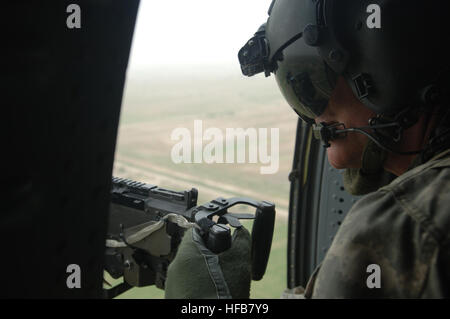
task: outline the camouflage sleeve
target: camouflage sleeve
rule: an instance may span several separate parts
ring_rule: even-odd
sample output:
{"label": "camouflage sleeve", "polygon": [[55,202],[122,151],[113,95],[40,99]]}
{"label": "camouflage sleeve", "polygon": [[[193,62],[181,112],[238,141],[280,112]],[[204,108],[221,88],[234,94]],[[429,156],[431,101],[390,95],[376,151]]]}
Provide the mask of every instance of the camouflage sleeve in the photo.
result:
{"label": "camouflage sleeve", "polygon": [[445,246],[438,253],[434,262],[431,266],[430,269],[427,282],[425,284],[421,298],[450,298],[450,245]]}
{"label": "camouflage sleeve", "polygon": [[356,203],[345,219],[332,244],[312,285],[312,298],[402,298],[443,297],[448,296],[450,261],[448,250],[441,249],[432,233],[423,227],[427,220],[420,220],[420,216],[411,210],[411,206],[403,205],[402,199],[396,198],[396,193],[388,190],[380,190],[365,197]]}

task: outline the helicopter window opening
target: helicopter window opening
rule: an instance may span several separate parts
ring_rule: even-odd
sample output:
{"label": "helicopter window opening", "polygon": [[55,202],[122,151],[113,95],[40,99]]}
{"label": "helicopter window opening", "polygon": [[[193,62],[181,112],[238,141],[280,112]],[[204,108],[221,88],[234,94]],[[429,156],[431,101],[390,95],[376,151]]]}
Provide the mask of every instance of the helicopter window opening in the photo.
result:
{"label": "helicopter window opening", "polygon": [[[113,172],[114,176],[151,184],[167,189],[177,191],[189,190],[193,187],[198,189],[198,206],[219,197],[230,198],[239,196],[275,202],[277,213],[271,255],[266,273],[262,281],[252,283],[251,298],[279,298],[286,285],[287,218],[289,203],[289,186],[288,176],[291,169],[294,152],[297,117],[282,97],[275,81],[259,76],[249,79],[242,75],[237,57],[237,53],[244,43],[267,18],[267,9],[270,3],[258,0],[238,1],[201,0],[190,2],[180,1],[141,1],[129,61],[122,105]],[[123,294],[121,298],[137,297],[154,298],[163,298],[164,292],[154,286],[139,288],[134,288]],[[278,158],[278,167],[265,174],[260,173],[262,167],[269,167],[268,161],[275,151]],[[238,142],[238,138],[226,135],[227,129],[255,132]],[[271,129],[278,129],[278,137],[271,133]],[[233,16],[233,24],[228,23]],[[230,210],[241,213],[238,209]]]}

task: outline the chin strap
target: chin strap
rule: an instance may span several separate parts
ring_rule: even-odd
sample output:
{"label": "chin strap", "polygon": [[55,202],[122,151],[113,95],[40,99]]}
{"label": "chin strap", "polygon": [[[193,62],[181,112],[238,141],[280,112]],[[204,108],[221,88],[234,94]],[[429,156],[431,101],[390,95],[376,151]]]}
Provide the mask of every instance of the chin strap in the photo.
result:
{"label": "chin strap", "polygon": [[368,140],[363,152],[361,162],[361,168],[347,169],[343,172],[343,180],[345,189],[352,195],[364,195],[377,190],[377,189],[390,183],[395,177],[394,175],[385,171],[383,167],[387,154],[387,152],[379,148],[372,140]]}
{"label": "chin strap", "polygon": [[435,155],[446,150],[450,148],[450,110],[440,110],[439,116],[440,120],[433,133],[429,140],[428,145],[425,151],[421,155],[421,161],[426,162]]}

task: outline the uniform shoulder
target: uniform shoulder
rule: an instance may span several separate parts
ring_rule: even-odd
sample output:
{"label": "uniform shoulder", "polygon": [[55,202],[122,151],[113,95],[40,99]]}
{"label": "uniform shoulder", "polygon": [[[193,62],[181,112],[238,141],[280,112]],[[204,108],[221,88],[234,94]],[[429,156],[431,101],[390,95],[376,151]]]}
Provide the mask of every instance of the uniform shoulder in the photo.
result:
{"label": "uniform shoulder", "polygon": [[[441,158],[421,165],[398,178],[387,186],[367,195],[358,201],[346,216],[323,262],[316,281],[313,296],[318,297],[383,297],[418,298],[431,285],[427,276],[436,264],[435,260],[440,251],[449,246],[450,212],[448,208],[450,204],[450,158]],[[374,264],[378,265],[382,270],[382,289],[369,289],[366,285],[367,267]]]}
{"label": "uniform shoulder", "polygon": [[440,243],[447,244],[450,242],[450,210],[447,209],[450,205],[450,154],[446,152],[445,156],[439,157],[414,168],[396,179],[391,183],[368,197],[365,201],[375,200],[388,194],[395,200],[395,204],[400,207],[402,212],[408,215],[418,223]]}

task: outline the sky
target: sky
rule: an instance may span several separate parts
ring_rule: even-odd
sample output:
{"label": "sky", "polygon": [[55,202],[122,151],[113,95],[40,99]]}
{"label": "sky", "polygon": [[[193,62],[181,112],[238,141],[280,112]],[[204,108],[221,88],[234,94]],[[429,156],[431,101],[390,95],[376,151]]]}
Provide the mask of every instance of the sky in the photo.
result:
{"label": "sky", "polygon": [[238,51],[267,19],[267,12],[272,0],[158,0],[141,0],[132,46],[129,68],[145,68],[166,65],[190,65],[207,64],[236,65]]}

